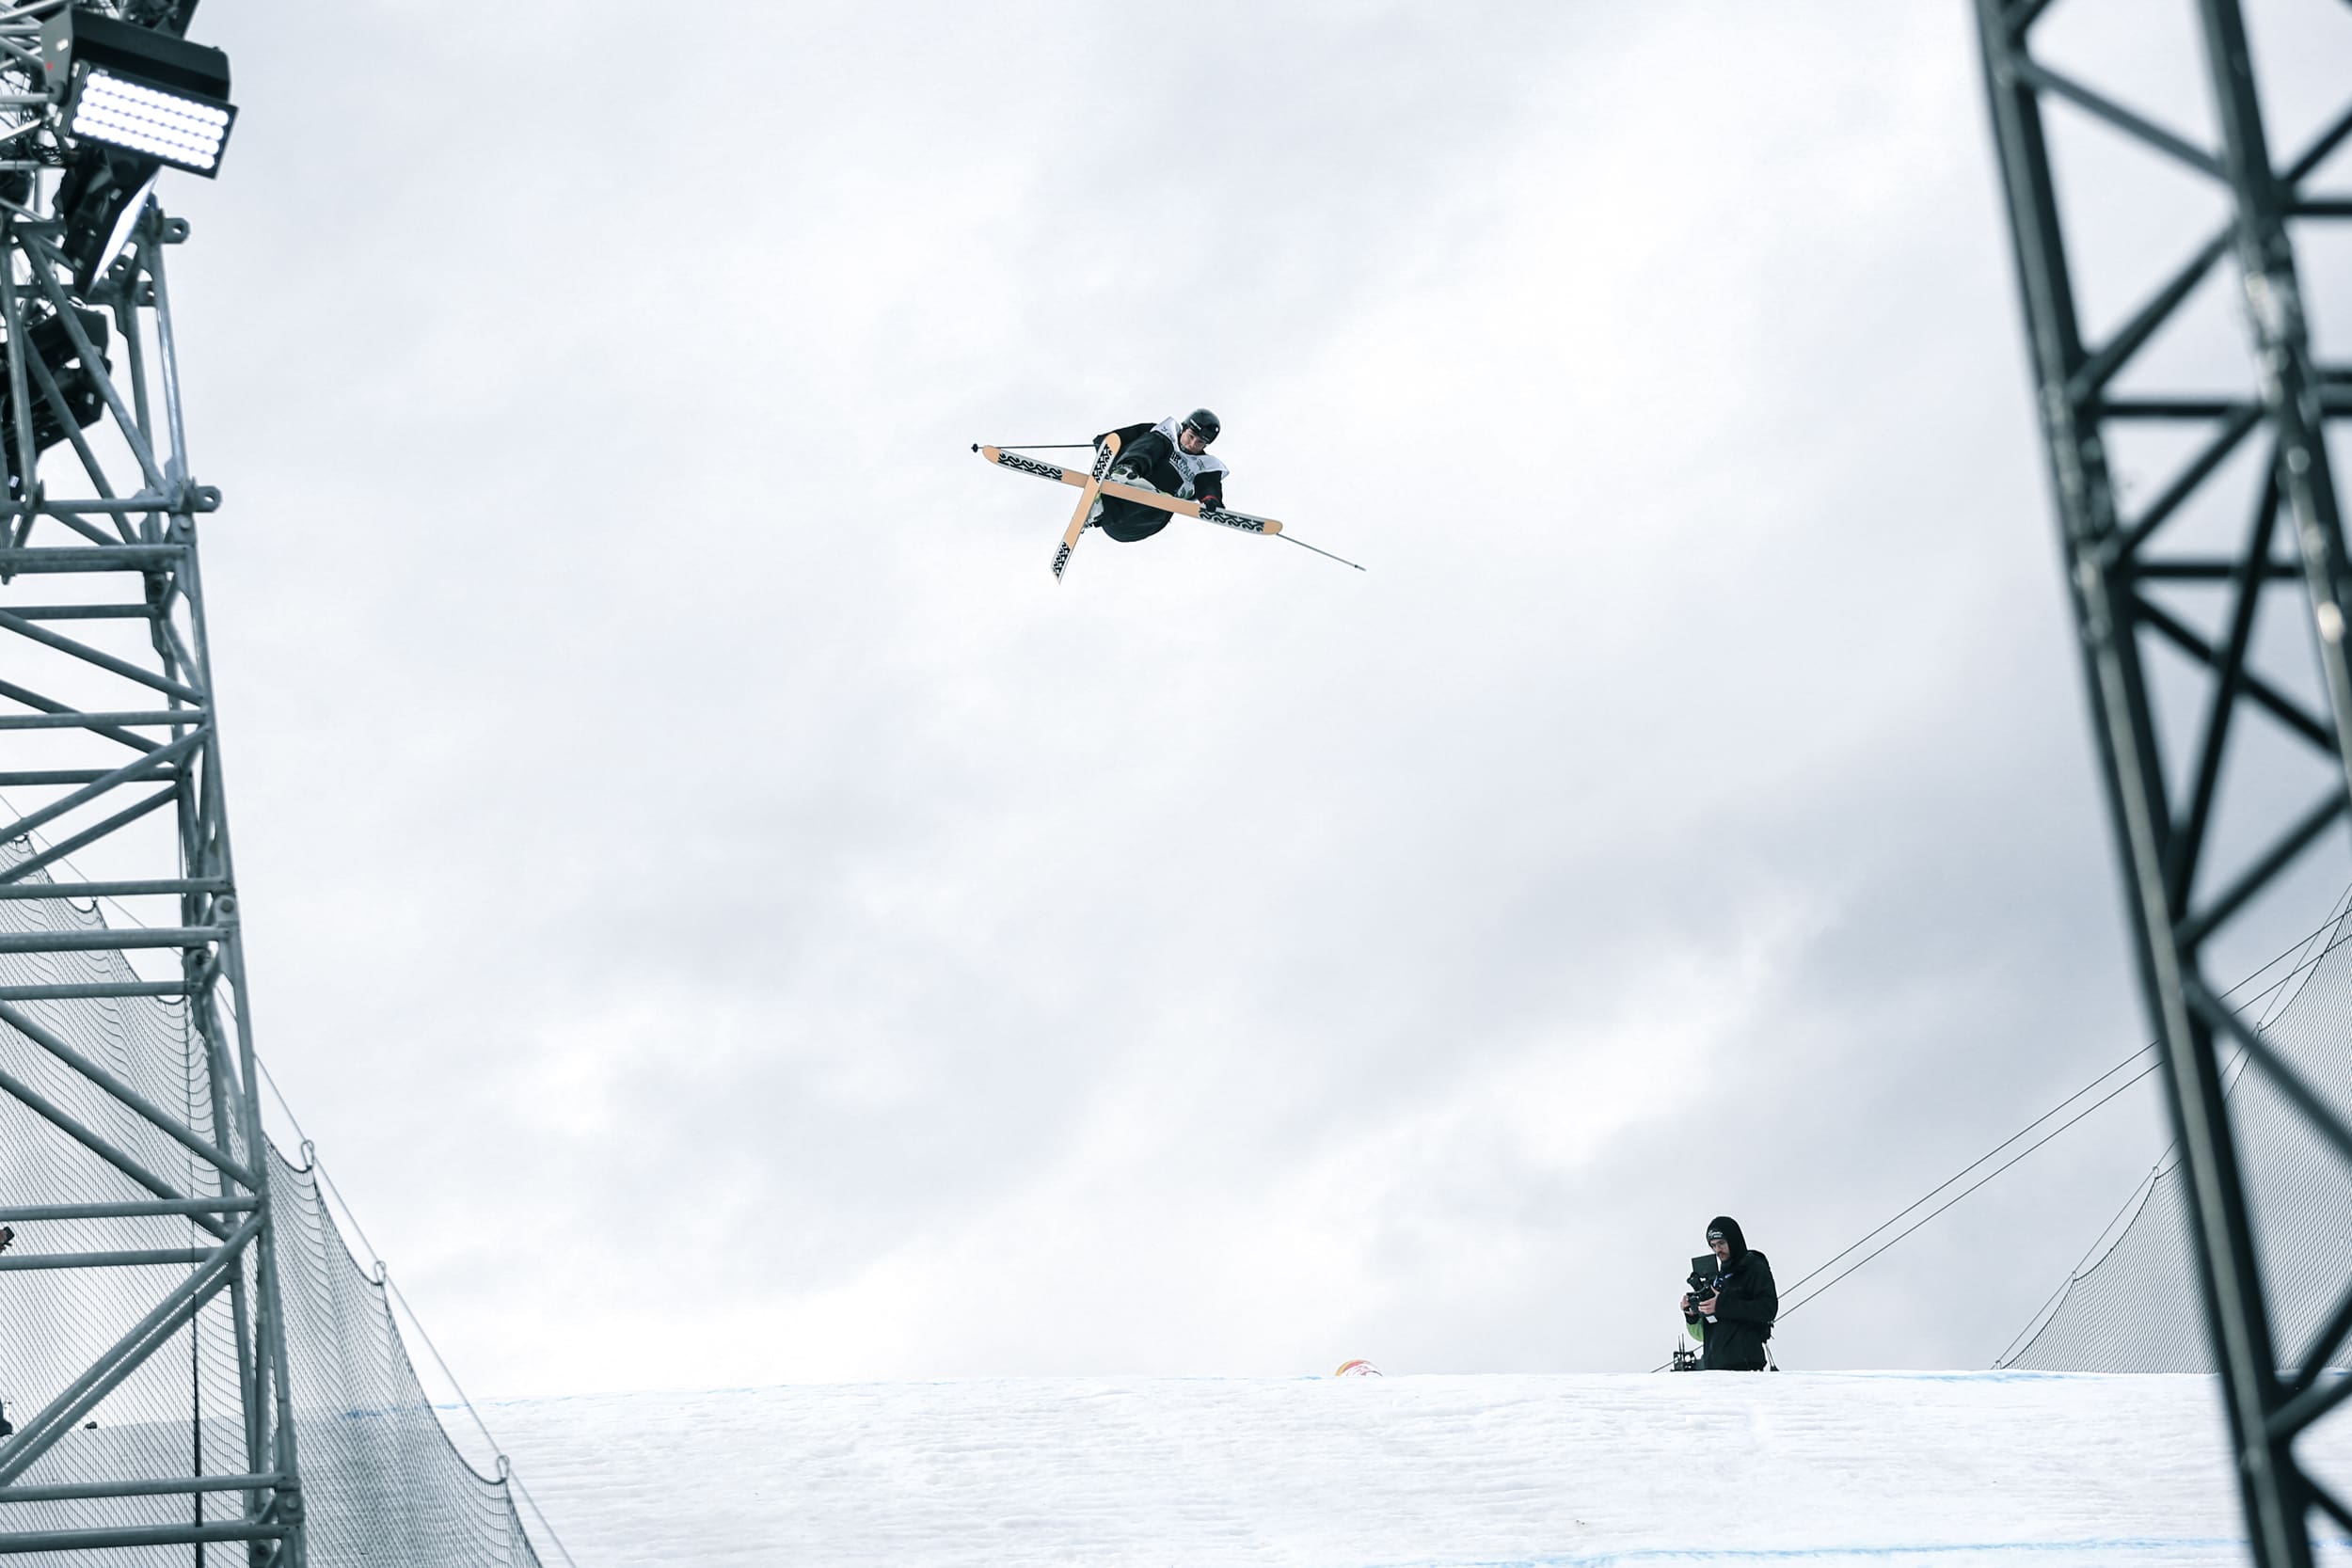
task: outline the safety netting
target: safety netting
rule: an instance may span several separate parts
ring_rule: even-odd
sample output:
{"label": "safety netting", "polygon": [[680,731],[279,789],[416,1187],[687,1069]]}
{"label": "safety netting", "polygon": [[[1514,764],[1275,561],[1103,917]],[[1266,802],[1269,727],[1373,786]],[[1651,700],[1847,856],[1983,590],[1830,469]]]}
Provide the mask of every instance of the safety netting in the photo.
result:
{"label": "safety netting", "polygon": [[[265,1134],[278,1280],[284,1306],[295,1449],[309,1526],[309,1561],[323,1568],[538,1568],[501,1460],[485,1473],[453,1441],[405,1350],[385,1283],[355,1258],[326,1201],[318,1170],[286,1159]],[[0,1023],[0,1208],[136,1203],[155,1196],[124,1164],[190,1197],[219,1196],[220,1179],[198,1154],[62,1058],[61,1044],[240,1163],[251,1164],[244,1132],[216,1119],[205,1042],[176,997],[79,997],[6,1003],[31,1029]],[[262,1473],[243,1413],[236,1307],[250,1321],[258,1264],[249,1246],[245,1272],[10,1483],[19,1488]],[[0,1272],[0,1407],[19,1426],[56,1399],[192,1275],[182,1262]],[[248,1494],[237,1491],[84,1500],[0,1502],[0,1533],[237,1523]],[[219,1242],[202,1220],[177,1216],[19,1221],[10,1256],[208,1250]],[[59,988],[141,980],[119,949],[64,953],[0,953],[0,986]],[[61,898],[0,900],[0,931],[103,930],[102,908]],[[184,1544],[39,1553],[13,1560],[35,1563],[186,1565],[205,1559]],[[108,1158],[62,1128],[60,1119],[79,1124],[112,1152]],[[243,1560],[243,1545],[213,1544],[212,1561]],[[22,863],[23,843],[0,846],[0,866]],[[230,1230],[242,1215],[209,1222]]]}
{"label": "safety netting", "polygon": [[[2001,1365],[2033,1370],[2126,1372],[2202,1372],[2216,1370],[2203,1317],[2182,1167],[2172,1150],[2153,1169],[2094,1249]],[[2225,1075],[2226,1096],[2275,1337],[2281,1357],[2295,1357],[2312,1341],[2352,1284],[2339,1239],[2352,1230],[2352,1165],[2318,1134],[2267,1076],[2238,1060]],[[2296,971],[2298,983],[2273,1015],[2259,1022],[2260,1033],[2341,1117],[2352,1115],[2352,912],[2329,927]],[[2352,1368],[2352,1349],[2330,1364]]]}

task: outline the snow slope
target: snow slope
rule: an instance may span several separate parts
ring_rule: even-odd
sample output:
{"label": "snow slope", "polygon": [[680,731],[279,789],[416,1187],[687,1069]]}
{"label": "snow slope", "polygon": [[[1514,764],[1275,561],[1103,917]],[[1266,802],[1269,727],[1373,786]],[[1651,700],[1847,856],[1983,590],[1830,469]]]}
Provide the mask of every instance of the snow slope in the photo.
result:
{"label": "snow slope", "polygon": [[[1290,1568],[1692,1562],[1890,1565],[2222,1564],[2248,1560],[2211,1378],[1975,1372],[1422,1376],[1373,1380],[1075,1379],[823,1386],[507,1401],[483,1409],[582,1568],[745,1565],[1281,1565]],[[2328,1475],[2352,1475],[2352,1421],[2318,1431],[2307,1457]]]}

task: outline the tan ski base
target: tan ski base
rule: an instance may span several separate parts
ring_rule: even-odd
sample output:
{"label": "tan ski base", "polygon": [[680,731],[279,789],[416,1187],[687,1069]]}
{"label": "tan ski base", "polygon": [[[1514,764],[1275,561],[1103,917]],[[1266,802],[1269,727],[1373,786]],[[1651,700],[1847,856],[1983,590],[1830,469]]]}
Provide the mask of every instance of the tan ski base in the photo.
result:
{"label": "tan ski base", "polygon": [[[1180,515],[1195,517],[1248,532],[1275,535],[1283,531],[1281,522],[1239,512],[1202,508],[1200,503],[1157,492],[1105,481],[1095,487],[1098,495],[1131,500]],[[1089,471],[1065,468],[984,445],[977,450],[993,464],[1083,488],[1095,483]]]}
{"label": "tan ski base", "polygon": [[1057,583],[1062,579],[1065,568],[1085,528],[1089,515],[1095,504],[1102,479],[1115,461],[1121,443],[1119,436],[1114,433],[1107,436],[1105,449],[1099,451],[1093,467],[1082,487],[1082,495],[1055,556],[1051,572]]}

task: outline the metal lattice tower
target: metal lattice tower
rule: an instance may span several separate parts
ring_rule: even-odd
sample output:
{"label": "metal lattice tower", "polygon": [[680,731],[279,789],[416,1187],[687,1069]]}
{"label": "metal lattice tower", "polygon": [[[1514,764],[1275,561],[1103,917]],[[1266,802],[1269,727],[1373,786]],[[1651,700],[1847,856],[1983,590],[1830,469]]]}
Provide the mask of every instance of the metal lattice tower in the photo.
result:
{"label": "metal lattice tower", "polygon": [[[2256,1560],[2271,1568],[2307,1568],[2313,1509],[2352,1529],[2352,1511],[2298,1463],[2296,1439],[2352,1392],[2352,1380],[2321,1376],[2352,1334],[2352,1280],[2337,1286],[2341,1302],[2308,1342],[2279,1343],[2264,1284],[2257,1225],[2221,1085],[2220,1048],[2236,1049],[2332,1154],[2352,1163],[2352,1129],[2205,977],[2204,955],[2259,896],[2312,856],[2352,806],[2352,665],[2345,652],[2352,578],[2327,429],[2352,416],[2352,370],[2315,360],[2296,256],[2314,224],[2352,217],[2352,195],[2310,189],[2311,179],[2352,133],[2352,99],[2283,160],[2273,152],[2239,0],[2187,0],[2215,131],[2204,144],[2123,102],[2087,71],[2057,70],[2034,48],[2049,31],[2054,0],[1976,0],[1985,73],[2024,301],[2031,362],[2139,977],[2164,1053],[2168,1101],[2186,1178],[2188,1216]],[[2049,132],[2051,111],[2062,111],[2169,164],[2221,219],[2093,341],[2070,257]],[[2233,288],[2246,356],[2245,388],[2216,393],[2134,389],[2209,279]],[[2217,811],[2250,731],[2271,731],[2317,762],[2312,797],[2240,845],[2216,832]],[[2317,674],[2304,692],[2265,670],[2256,655],[2264,618],[2303,627]],[[2154,430],[2177,440],[2160,483],[2143,505],[2130,505],[2117,474],[2117,452]],[[2183,520],[2211,512],[2233,461],[2260,465],[2229,543],[2206,546]],[[2217,594],[2221,614],[2202,627],[2169,594]],[[2186,767],[2169,769],[2165,736],[2187,739]]]}
{"label": "metal lattice tower", "polygon": [[[45,5],[0,15],[0,456],[6,456],[5,535],[0,537],[0,735],[8,743],[0,783],[0,909],[29,900],[139,907],[130,926],[56,920],[0,922],[0,1022],[72,1092],[0,1065],[0,1102],[19,1141],[51,1139],[62,1182],[28,1204],[22,1176],[0,1195],[0,1220],[22,1234],[0,1259],[0,1293],[89,1278],[145,1309],[91,1336],[84,1368],[8,1414],[16,1429],[0,1442],[0,1553],[99,1552],[101,1560],[203,1562],[209,1542],[254,1564],[303,1564],[305,1535],[273,1217],[199,565],[197,522],[220,498],[191,479],[164,257],[188,231],[141,195],[131,247],[77,291],[66,224],[43,214],[59,156],[54,97],[42,95],[31,50]],[[77,1466],[90,1415],[132,1387],[188,1386],[200,1329],[210,1346],[233,1338],[233,1411],[195,1390],[183,1461],[126,1478]],[[57,1022],[60,1007],[80,1008],[104,1024],[134,998],[170,998],[191,1063],[186,1094],[169,1101]],[[29,1530],[12,1523],[36,1504],[119,1510],[118,1522]],[[91,1235],[143,1238],[132,1244],[71,1244]]]}

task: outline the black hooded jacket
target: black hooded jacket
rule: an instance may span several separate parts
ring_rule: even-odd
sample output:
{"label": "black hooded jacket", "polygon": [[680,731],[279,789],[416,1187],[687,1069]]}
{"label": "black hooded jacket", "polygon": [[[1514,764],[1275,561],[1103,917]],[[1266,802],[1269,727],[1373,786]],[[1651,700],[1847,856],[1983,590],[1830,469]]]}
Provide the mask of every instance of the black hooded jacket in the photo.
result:
{"label": "black hooded jacket", "polygon": [[[1713,1286],[1717,1303],[1713,1322],[1706,1323],[1702,1365],[1705,1370],[1763,1370],[1767,1365],[1766,1346],[1778,1310],[1777,1290],[1766,1255],[1748,1248],[1737,1221],[1720,1215],[1710,1223],[1709,1231],[1720,1231],[1730,1243],[1730,1259],[1719,1264]],[[1688,1322],[1700,1322],[1698,1315],[1688,1315]],[[1693,1292],[1697,1299],[1705,1299],[1705,1291]]]}
{"label": "black hooded jacket", "polygon": [[[1168,495],[1184,495],[1213,508],[1224,507],[1223,478],[1228,470],[1220,460],[1194,458],[1180,466],[1174,441],[1157,425],[1143,421],[1094,437],[1098,449],[1110,434],[1120,436],[1121,444],[1118,467],[1135,469],[1155,488]],[[1120,498],[1104,497],[1099,520],[1107,536],[1120,542],[1138,542],[1168,527],[1170,514]],[[1200,467],[1188,482],[1181,468]]]}

